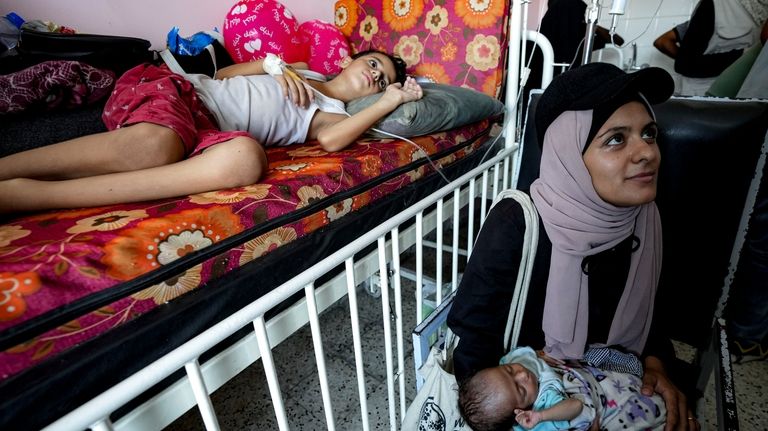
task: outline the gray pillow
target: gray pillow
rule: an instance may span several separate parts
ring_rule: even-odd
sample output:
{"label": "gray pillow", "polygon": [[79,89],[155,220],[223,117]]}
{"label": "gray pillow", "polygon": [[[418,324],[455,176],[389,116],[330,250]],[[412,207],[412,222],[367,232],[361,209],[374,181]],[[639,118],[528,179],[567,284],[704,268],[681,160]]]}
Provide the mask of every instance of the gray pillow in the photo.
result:
{"label": "gray pillow", "polygon": [[[404,137],[408,137],[426,135],[462,126],[501,114],[504,110],[504,105],[496,99],[474,90],[450,85],[430,83],[423,83],[422,87],[424,92],[422,99],[401,105],[394,111],[374,124],[373,128]],[[371,105],[381,97],[383,92],[350,101],[346,106],[348,114],[354,114]],[[369,129],[365,136],[380,138],[391,137]]]}

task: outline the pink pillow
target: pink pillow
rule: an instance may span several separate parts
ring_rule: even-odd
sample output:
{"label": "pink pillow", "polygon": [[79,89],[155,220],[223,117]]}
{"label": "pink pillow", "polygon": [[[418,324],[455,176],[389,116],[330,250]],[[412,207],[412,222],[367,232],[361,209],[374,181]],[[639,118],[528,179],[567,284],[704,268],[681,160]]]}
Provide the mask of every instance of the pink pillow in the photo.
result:
{"label": "pink pillow", "polygon": [[282,4],[274,0],[240,0],[234,5],[225,18],[223,34],[226,48],[235,62],[240,63],[264,58],[268,52],[281,56],[286,62],[305,61],[308,56],[306,45],[302,44],[298,22],[290,11]]}
{"label": "pink pillow", "polygon": [[309,47],[309,54],[308,63],[311,70],[327,75],[332,74],[338,74],[341,70],[340,62],[350,54],[349,44],[346,38],[337,27],[332,24],[319,20],[312,20],[302,23],[299,27],[299,31],[301,35],[303,44]]}

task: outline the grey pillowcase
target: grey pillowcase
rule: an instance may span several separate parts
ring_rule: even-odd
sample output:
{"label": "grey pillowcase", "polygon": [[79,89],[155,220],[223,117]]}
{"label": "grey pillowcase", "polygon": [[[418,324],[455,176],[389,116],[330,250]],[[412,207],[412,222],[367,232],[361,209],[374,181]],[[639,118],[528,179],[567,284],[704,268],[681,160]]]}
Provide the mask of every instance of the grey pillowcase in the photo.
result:
{"label": "grey pillowcase", "polygon": [[[459,127],[501,114],[504,110],[504,105],[496,99],[474,90],[450,85],[430,83],[421,84],[424,93],[423,97],[419,100],[403,104],[391,113],[374,124],[373,128],[404,137],[409,137],[426,135]],[[346,106],[347,112],[353,115],[371,105],[381,97],[383,92],[350,101]],[[370,137],[381,138],[387,138],[392,137],[370,129],[365,135]]]}

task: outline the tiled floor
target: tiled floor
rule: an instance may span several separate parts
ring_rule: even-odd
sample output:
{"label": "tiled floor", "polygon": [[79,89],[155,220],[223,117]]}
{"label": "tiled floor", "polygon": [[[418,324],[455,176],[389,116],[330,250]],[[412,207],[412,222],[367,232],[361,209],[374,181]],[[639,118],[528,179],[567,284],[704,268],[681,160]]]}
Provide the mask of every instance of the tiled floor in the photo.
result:
{"label": "tiled floor", "polygon": [[[305,327],[274,349],[274,357],[291,430],[315,430],[326,429],[319,382],[312,349],[312,340],[309,328]],[[332,403],[337,414],[335,420],[337,430],[362,431],[350,325],[349,304],[346,297],[321,314],[321,329],[326,357]],[[225,386],[212,394],[212,399],[222,430],[278,430],[261,363],[259,360],[237,376]],[[360,288],[358,296],[360,321],[362,329],[362,345],[366,375],[365,383],[367,393],[370,427],[374,430],[389,429],[385,356],[381,301]],[[768,430],[768,361],[733,365],[734,381],[741,430]],[[415,386],[410,333],[415,324],[416,308],[413,282],[403,279],[402,283],[404,340],[406,353],[405,364],[405,386],[406,402],[410,402],[415,392]],[[710,379],[705,395],[699,403],[699,415],[703,430],[716,430],[717,426],[714,392],[714,379]],[[203,426],[197,410],[193,409],[167,428],[174,431],[201,430]],[[689,361],[693,356],[693,349],[686,345],[676,344],[678,356]],[[425,249],[425,273],[434,273],[434,255]],[[403,265],[412,267],[414,259],[404,258]],[[449,255],[444,254],[445,268],[450,268]],[[450,271],[446,269],[443,282],[450,280]],[[394,313],[394,294],[391,295],[392,309]],[[450,244],[450,236],[446,234],[446,244]]]}
{"label": "tiled floor", "polygon": [[[292,430],[313,430],[326,429],[317,373],[311,351],[311,336],[306,327],[275,349],[275,359]],[[324,313],[321,320],[333,404],[336,411],[345,412],[336,416],[336,430],[361,430],[354,360],[349,333],[349,316],[348,301],[342,300]],[[257,362],[211,396],[223,430],[277,430],[261,363]],[[381,302],[361,291],[359,296],[361,323],[363,327],[363,347],[371,429],[388,429],[387,388],[382,343]],[[768,361],[733,365],[740,426],[742,430],[768,430]],[[704,430],[717,430],[714,397],[714,385],[711,380],[700,406],[700,418]],[[412,284],[405,280],[403,288],[405,327],[412,327],[415,317]],[[168,430],[195,430],[204,428],[196,410],[192,410],[172,425]],[[409,338],[406,338],[407,400],[413,397],[413,372],[410,365],[412,354]],[[686,358],[693,354],[685,345],[677,345],[681,357]]]}

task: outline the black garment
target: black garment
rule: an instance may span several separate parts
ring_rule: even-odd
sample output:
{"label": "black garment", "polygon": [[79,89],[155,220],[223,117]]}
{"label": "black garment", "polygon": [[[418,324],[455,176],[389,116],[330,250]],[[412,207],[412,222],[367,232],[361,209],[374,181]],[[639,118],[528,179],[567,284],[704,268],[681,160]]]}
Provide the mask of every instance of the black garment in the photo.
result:
{"label": "black garment", "polygon": [[[541,21],[540,31],[551,43],[554,53],[554,59],[555,63],[581,64],[584,42],[587,27],[585,19],[586,5],[582,0],[549,0],[548,9]],[[605,48],[605,41],[593,35],[593,51]],[[560,69],[556,68],[556,74]]]}
{"label": "black garment", "polygon": [[[505,199],[494,207],[485,222],[463,276],[448,318],[448,325],[461,339],[453,356],[455,374],[459,382],[482,369],[497,365],[504,352],[503,337],[520,261],[525,224],[520,205],[512,199]],[[589,272],[590,321],[588,331],[588,342],[605,342],[620,297],[627,278],[634,238],[630,237],[614,248],[590,257],[584,267]],[[540,349],[545,345],[542,327],[543,310],[551,256],[551,243],[541,222],[539,238],[518,345]],[[654,320],[643,355],[657,356],[665,363],[675,357],[671,341],[660,333],[660,325]]]}
{"label": "black garment", "polygon": [[705,78],[719,76],[721,72],[742,55],[743,50],[732,50],[727,52],[705,55],[704,53],[714,33],[715,16],[713,0],[701,0],[692,14],[688,27],[679,43],[678,53],[675,59],[674,66],[675,71],[686,77],[697,78]]}

